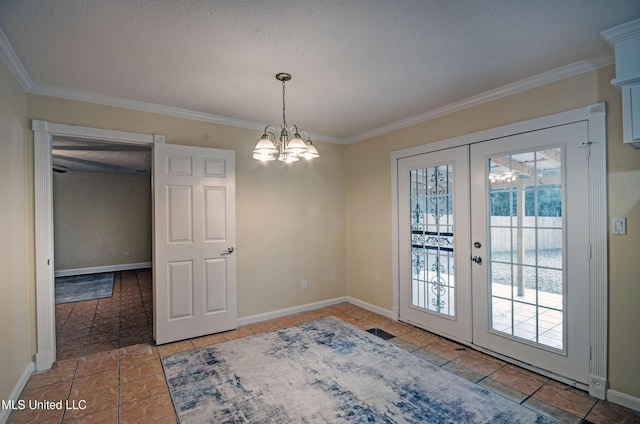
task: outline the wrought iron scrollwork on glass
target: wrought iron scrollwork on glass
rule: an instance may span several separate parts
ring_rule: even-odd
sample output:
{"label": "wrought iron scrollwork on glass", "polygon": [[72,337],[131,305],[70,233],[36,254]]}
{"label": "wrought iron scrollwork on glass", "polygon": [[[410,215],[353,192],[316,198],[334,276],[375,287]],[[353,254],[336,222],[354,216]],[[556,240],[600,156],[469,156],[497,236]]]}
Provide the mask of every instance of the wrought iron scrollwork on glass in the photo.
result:
{"label": "wrought iron scrollwork on glass", "polygon": [[430,278],[431,290],[434,296],[431,300],[431,302],[438,312],[441,312],[445,305],[445,301],[442,299],[446,296],[448,288],[445,280],[443,277],[447,270],[444,266],[440,264],[440,259],[437,255],[430,269],[434,275]]}
{"label": "wrought iron scrollwork on glass", "polygon": [[429,212],[438,224],[440,220],[447,212],[446,207],[446,200],[448,189],[447,180],[439,167],[434,167],[429,179],[432,184],[429,189],[429,197],[428,197],[430,205]]}
{"label": "wrought iron scrollwork on glass", "polygon": [[454,236],[453,231],[453,182],[452,178],[453,166],[445,164],[410,171],[411,196],[410,200],[411,226],[411,264],[413,272],[412,281],[412,305],[448,315],[454,315],[453,286],[454,288],[453,269]]}
{"label": "wrought iron scrollwork on glass", "polygon": [[414,275],[419,275],[423,271],[425,267],[424,258],[422,254],[422,249],[420,248],[413,248],[412,251],[412,266],[414,270]]}
{"label": "wrought iron scrollwork on glass", "polygon": [[419,201],[416,201],[415,206],[412,211],[412,229],[415,231],[420,231],[424,230],[424,211],[421,209]]}
{"label": "wrought iron scrollwork on glass", "polygon": [[452,237],[444,237],[432,236],[428,236],[425,241],[425,244],[432,245],[430,246],[445,247],[453,247],[453,242]]}

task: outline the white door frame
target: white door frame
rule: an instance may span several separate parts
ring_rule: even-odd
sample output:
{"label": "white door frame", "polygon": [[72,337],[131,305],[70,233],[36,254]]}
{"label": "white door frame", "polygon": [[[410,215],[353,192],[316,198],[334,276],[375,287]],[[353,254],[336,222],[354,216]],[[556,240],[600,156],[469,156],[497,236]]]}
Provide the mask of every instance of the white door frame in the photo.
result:
{"label": "white door frame", "polygon": [[[600,399],[605,399],[608,381],[607,359],[608,337],[608,244],[606,151],[606,103],[598,103],[581,108],[448,139],[402,150],[391,152],[392,208],[392,267],[393,289],[393,315],[397,320],[399,316],[399,270],[398,219],[398,159],[464,145],[471,144],[580,121],[588,121],[588,140],[583,141],[585,148],[589,150],[590,157],[588,189],[589,193],[589,225],[591,256],[589,264],[589,335],[591,351],[591,360],[589,366],[589,394]],[[535,369],[535,371],[545,374],[544,370]],[[471,344],[469,345],[479,350],[484,350]]]}
{"label": "white door frame", "polygon": [[36,372],[51,368],[56,359],[55,305],[54,286],[54,257],[52,163],[51,141],[54,136],[78,137],[90,140],[150,145],[153,149],[154,143],[164,143],[164,136],[144,134],[52,123],[41,120],[32,120],[32,129],[34,136],[34,178],[35,256],[36,306],[37,343],[35,359]]}

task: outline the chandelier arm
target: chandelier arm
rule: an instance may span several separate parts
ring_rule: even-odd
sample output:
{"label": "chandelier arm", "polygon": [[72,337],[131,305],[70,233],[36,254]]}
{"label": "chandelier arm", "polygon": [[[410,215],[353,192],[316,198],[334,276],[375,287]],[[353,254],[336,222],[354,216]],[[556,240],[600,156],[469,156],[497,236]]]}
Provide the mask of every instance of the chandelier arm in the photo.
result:
{"label": "chandelier arm", "polygon": [[[272,133],[270,134],[275,134],[277,130],[276,127],[270,124],[266,126],[264,132],[265,134]],[[269,133],[269,129],[272,129],[271,133],[270,131]]]}
{"label": "chandelier arm", "polygon": [[[268,136],[277,148],[280,143],[280,141],[278,136],[277,135],[275,126],[271,125],[268,125],[265,129],[263,134]],[[272,128],[272,131],[268,130]]]}
{"label": "chandelier arm", "polygon": [[290,133],[293,132],[295,134],[299,132],[297,125],[293,124],[288,129],[288,130]]}
{"label": "chandelier arm", "polygon": [[307,140],[310,140],[311,136],[310,138],[310,133],[308,131],[304,130],[300,130],[298,131],[296,127],[296,132],[301,133],[307,134],[306,135]]}

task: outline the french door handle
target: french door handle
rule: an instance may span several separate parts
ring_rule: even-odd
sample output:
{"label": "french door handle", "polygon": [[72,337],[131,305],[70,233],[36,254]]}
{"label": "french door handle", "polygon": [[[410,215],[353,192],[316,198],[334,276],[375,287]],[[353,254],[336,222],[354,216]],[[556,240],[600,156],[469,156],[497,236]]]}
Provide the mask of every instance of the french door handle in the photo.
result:
{"label": "french door handle", "polygon": [[482,263],[482,258],[479,256],[473,256],[472,259],[472,261],[479,265],[483,264]]}
{"label": "french door handle", "polygon": [[234,247],[229,247],[227,250],[222,252],[221,255],[227,255],[232,253],[236,250],[235,249]]}

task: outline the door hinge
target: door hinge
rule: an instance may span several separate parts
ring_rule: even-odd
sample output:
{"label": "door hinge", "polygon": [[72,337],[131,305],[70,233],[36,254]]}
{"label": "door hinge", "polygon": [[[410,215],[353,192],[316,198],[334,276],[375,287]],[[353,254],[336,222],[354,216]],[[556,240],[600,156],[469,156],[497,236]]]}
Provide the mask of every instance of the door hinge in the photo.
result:
{"label": "door hinge", "polygon": [[588,260],[591,260],[592,258],[592,244],[590,243],[588,243],[587,248],[587,254]]}

